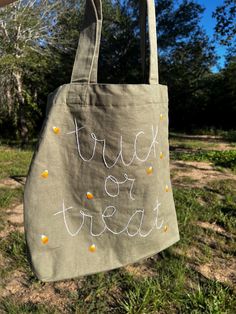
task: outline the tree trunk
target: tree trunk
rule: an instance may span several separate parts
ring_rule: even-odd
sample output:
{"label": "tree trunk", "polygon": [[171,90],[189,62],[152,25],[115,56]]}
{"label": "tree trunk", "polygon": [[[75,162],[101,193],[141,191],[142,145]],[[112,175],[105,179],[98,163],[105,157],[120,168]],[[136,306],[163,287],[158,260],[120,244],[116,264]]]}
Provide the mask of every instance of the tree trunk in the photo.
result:
{"label": "tree trunk", "polygon": [[12,116],[13,110],[13,99],[10,87],[10,84],[7,84],[6,87],[6,98],[7,108],[9,116]]}
{"label": "tree trunk", "polygon": [[29,139],[28,134],[29,136],[29,132],[26,120],[25,113],[25,100],[23,94],[23,90],[22,77],[20,71],[15,71],[13,74],[15,78],[16,82],[16,86],[18,105],[18,128],[22,142],[22,146],[23,146],[27,143]]}

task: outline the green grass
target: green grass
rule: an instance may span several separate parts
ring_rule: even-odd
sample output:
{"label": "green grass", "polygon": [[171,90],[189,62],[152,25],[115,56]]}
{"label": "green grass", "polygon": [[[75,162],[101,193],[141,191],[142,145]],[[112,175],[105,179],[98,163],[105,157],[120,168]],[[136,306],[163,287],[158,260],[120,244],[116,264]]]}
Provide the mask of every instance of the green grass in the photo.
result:
{"label": "green grass", "polygon": [[189,139],[175,138],[171,137],[170,139],[170,143],[171,147],[180,149],[191,150],[196,150],[200,149],[204,150],[209,149],[215,147],[217,147],[217,142],[209,141],[203,141],[195,139]]}
{"label": "green grass", "polygon": [[[170,313],[222,313],[228,310],[232,310],[233,312],[233,305],[230,309],[229,304],[233,301],[229,290],[220,284],[210,284],[205,281],[199,283],[196,290],[189,290],[188,292],[184,289],[184,285],[188,279],[187,278],[187,269],[183,272],[184,266],[179,264],[175,259],[176,266],[172,269],[173,273],[166,272],[167,267],[164,268],[165,272],[161,281],[157,278],[153,279],[148,279],[140,281],[139,282],[134,280],[132,285],[120,302],[120,313]],[[181,266],[181,273],[179,278],[176,270],[177,266]],[[165,280],[169,276],[173,276],[171,280]],[[165,259],[164,263],[170,263],[170,260]],[[226,301],[230,303],[227,305]]]}
{"label": "green grass", "polygon": [[[147,267],[152,269],[151,274],[145,272],[138,276],[124,268],[73,279],[78,288],[74,291],[58,287],[56,283],[43,283],[37,280],[30,267],[27,255],[27,250],[24,235],[17,231],[12,231],[3,238],[0,238],[0,252],[6,262],[5,268],[0,268],[0,294],[15,271],[22,271],[27,284],[22,291],[25,295],[32,293],[29,291],[41,291],[48,286],[54,288],[54,300],[63,296],[63,310],[60,305],[55,305],[50,298],[47,305],[45,301],[39,301],[35,304],[29,301],[23,304],[20,295],[13,295],[0,298],[0,313],[46,313],[69,313],[88,314],[92,313],[137,314],[173,314],[177,313],[212,314],[234,314],[236,306],[235,292],[231,284],[223,283],[206,278],[198,272],[195,266],[212,262],[216,256],[225,260],[229,260],[235,256],[236,219],[236,180],[215,181],[202,188],[191,188],[191,178],[182,182],[186,184],[185,188],[174,187],[174,196],[180,232],[181,241],[147,261]],[[26,174],[32,157],[32,149],[22,150],[17,147],[0,146],[0,178]],[[211,152],[211,146],[204,145],[206,151],[196,151],[196,145],[192,149],[191,154],[182,153],[172,153],[172,157],[184,160],[211,161],[216,166],[226,167],[226,169],[235,169],[235,153],[231,151],[227,152]],[[5,209],[22,201],[22,188],[0,188],[0,224],[7,229]],[[198,222],[206,222],[219,225],[233,237],[226,237],[210,229],[205,229],[196,224]],[[190,150],[191,143],[184,143]],[[194,254],[194,248],[198,254]]]}
{"label": "green grass", "polygon": [[191,293],[187,293],[187,294],[184,300],[185,305],[182,309],[181,313],[192,313],[196,314],[200,313],[213,314],[219,314],[226,313],[233,314],[235,309],[236,304],[231,290],[228,288],[223,286],[215,281],[211,282],[204,282],[201,284],[199,284],[197,290]]}
{"label": "green grass", "polygon": [[22,305],[15,302],[10,298],[5,298],[0,304],[0,311],[1,313],[20,314],[29,314],[33,313],[38,314],[55,314],[59,312],[55,309],[49,308],[47,306],[43,305],[38,305],[31,302]]}
{"label": "green grass", "polygon": [[4,146],[0,146],[0,179],[1,179],[13,176],[26,176],[27,174],[28,168],[33,154],[33,150],[23,150],[19,148],[12,148]]}
{"label": "green grass", "polygon": [[[3,256],[3,258],[7,261],[4,268],[0,269],[0,291],[2,284],[4,287],[4,282],[14,271],[18,271],[20,270],[25,273],[28,278],[28,282],[30,283],[32,277],[35,277],[30,267],[30,263],[28,257],[28,253],[24,236],[25,235],[17,231],[14,231],[9,233],[6,237],[0,239],[0,251]],[[0,300],[0,306],[1,304],[1,298]]]}
{"label": "green grass", "polygon": [[[201,277],[195,271],[188,269],[185,258],[175,257],[171,249],[167,249],[160,260],[153,262],[153,267],[156,271],[156,276],[152,278],[136,278],[122,270],[116,270],[109,273],[90,276],[86,280],[83,287],[79,289],[77,293],[70,297],[71,305],[67,308],[69,313],[130,313],[128,314],[158,313],[232,313],[235,305],[232,289],[221,284]],[[196,289],[188,287],[190,279],[195,282]],[[112,285],[117,288],[112,290]]]}
{"label": "green grass", "polygon": [[226,180],[224,181],[216,181],[210,184],[209,184],[207,188],[184,189],[180,188],[175,188],[174,193],[175,200],[177,208],[179,208],[179,223],[184,225],[184,227],[188,227],[190,222],[199,220],[206,221],[211,223],[215,222],[223,227],[230,232],[236,232],[236,223],[235,219],[236,207],[236,182],[232,180]]}
{"label": "green grass", "polygon": [[5,209],[10,206],[14,203],[20,203],[21,199],[22,201],[23,192],[23,188],[12,189],[8,188],[0,188],[0,231],[4,229],[6,224],[6,213]]}
{"label": "green grass", "polygon": [[19,231],[13,231],[15,232],[11,232],[8,236],[3,239],[0,240],[0,247],[3,254],[9,261],[9,262],[8,266],[15,269],[21,268],[26,269],[28,268],[28,263],[26,255],[27,251],[26,250],[26,246],[24,236],[23,234],[18,232]]}
{"label": "green grass", "polygon": [[12,203],[18,201],[22,200],[23,192],[23,188],[18,188],[14,189],[8,188],[0,188],[0,209],[3,208],[9,207]]}
{"label": "green grass", "polygon": [[[181,133],[181,135],[194,135],[199,136],[197,135],[213,136],[217,136],[222,138],[222,141],[226,141],[233,145],[234,144],[236,143],[236,130],[228,130],[228,131],[217,129],[212,128],[208,128],[206,129],[198,129],[194,130],[190,133],[188,132],[187,134],[184,132]],[[170,132],[175,136],[179,137],[179,134],[174,132]]]}
{"label": "green grass", "polygon": [[171,158],[175,160],[194,161],[208,161],[213,163],[214,165],[219,167],[228,168],[235,171],[236,169],[236,150],[218,151],[208,151],[198,150],[200,151],[184,152],[174,152],[176,151],[171,152]]}

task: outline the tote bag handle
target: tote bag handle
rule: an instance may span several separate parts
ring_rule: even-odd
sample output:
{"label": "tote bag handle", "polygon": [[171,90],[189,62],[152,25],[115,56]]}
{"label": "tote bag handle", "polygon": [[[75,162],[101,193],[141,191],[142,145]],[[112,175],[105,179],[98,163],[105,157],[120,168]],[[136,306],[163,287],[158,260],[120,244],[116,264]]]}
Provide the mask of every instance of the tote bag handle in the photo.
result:
{"label": "tote bag handle", "polygon": [[[85,15],[83,27],[80,34],[78,47],[77,50],[71,79],[71,83],[97,83],[98,62],[100,46],[102,26],[103,17],[102,12],[102,0],[86,0]],[[156,27],[155,0],[140,0],[140,15],[141,37],[141,49],[142,65],[143,73],[145,70],[145,53],[146,31],[146,16],[148,19],[149,41],[150,48],[149,67],[149,84],[159,84],[158,73],[157,39]]]}

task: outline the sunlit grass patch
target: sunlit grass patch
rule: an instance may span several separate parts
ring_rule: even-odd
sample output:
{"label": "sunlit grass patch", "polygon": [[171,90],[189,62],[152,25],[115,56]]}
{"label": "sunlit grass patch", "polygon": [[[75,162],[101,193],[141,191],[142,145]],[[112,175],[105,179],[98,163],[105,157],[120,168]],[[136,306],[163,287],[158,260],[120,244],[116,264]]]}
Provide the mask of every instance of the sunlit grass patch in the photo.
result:
{"label": "sunlit grass patch", "polygon": [[235,233],[236,227],[236,221],[235,217],[236,207],[236,195],[235,190],[236,183],[232,180],[226,180],[224,181],[215,181],[209,184],[207,188],[191,188],[187,189],[179,188],[174,188],[174,194],[178,217],[179,227],[184,229],[185,238],[194,231],[191,228],[189,224],[194,221],[207,221],[210,223],[216,223],[225,228],[227,231]]}
{"label": "sunlit grass patch", "polygon": [[197,150],[199,151],[181,152],[174,152],[176,151],[171,152],[171,158],[174,160],[193,161],[202,162],[200,161],[212,162],[215,166],[219,167],[228,168],[234,171],[236,171],[236,150],[216,151],[209,151]]}
{"label": "sunlit grass patch", "polygon": [[216,147],[217,143],[218,142],[209,141],[205,141],[197,140],[182,138],[177,138],[171,137],[170,140],[170,146],[179,150],[179,149],[194,150],[201,149],[205,150],[209,149],[213,147]]}
{"label": "sunlit grass patch", "polygon": [[19,202],[22,200],[23,194],[23,188],[9,189],[11,188],[0,188],[0,208],[4,208],[8,207],[14,202]]}
{"label": "sunlit grass patch", "polygon": [[229,313],[229,314],[233,313],[236,305],[235,300],[232,289],[229,288],[215,281],[205,280],[203,282],[199,283],[198,288],[194,291],[187,293],[184,295],[181,313],[192,313],[196,314],[205,313]]}
{"label": "sunlit grass patch", "polygon": [[28,150],[24,150],[19,148],[12,148],[5,146],[0,146],[0,179],[6,178],[12,176],[26,176],[28,169],[33,153],[33,151],[29,149]]}

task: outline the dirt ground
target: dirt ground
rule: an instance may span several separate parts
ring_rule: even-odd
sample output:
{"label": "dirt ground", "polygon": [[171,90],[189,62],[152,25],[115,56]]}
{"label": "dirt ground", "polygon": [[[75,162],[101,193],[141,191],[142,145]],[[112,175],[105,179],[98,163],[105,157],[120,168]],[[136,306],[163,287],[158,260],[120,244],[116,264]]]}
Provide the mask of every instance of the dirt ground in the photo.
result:
{"label": "dirt ground", "polygon": [[172,161],[170,167],[172,175],[172,184],[177,186],[190,187],[205,187],[211,182],[218,180],[225,180],[229,179],[236,180],[236,175],[226,170],[219,171],[215,169],[211,163],[206,162],[184,161]]}

